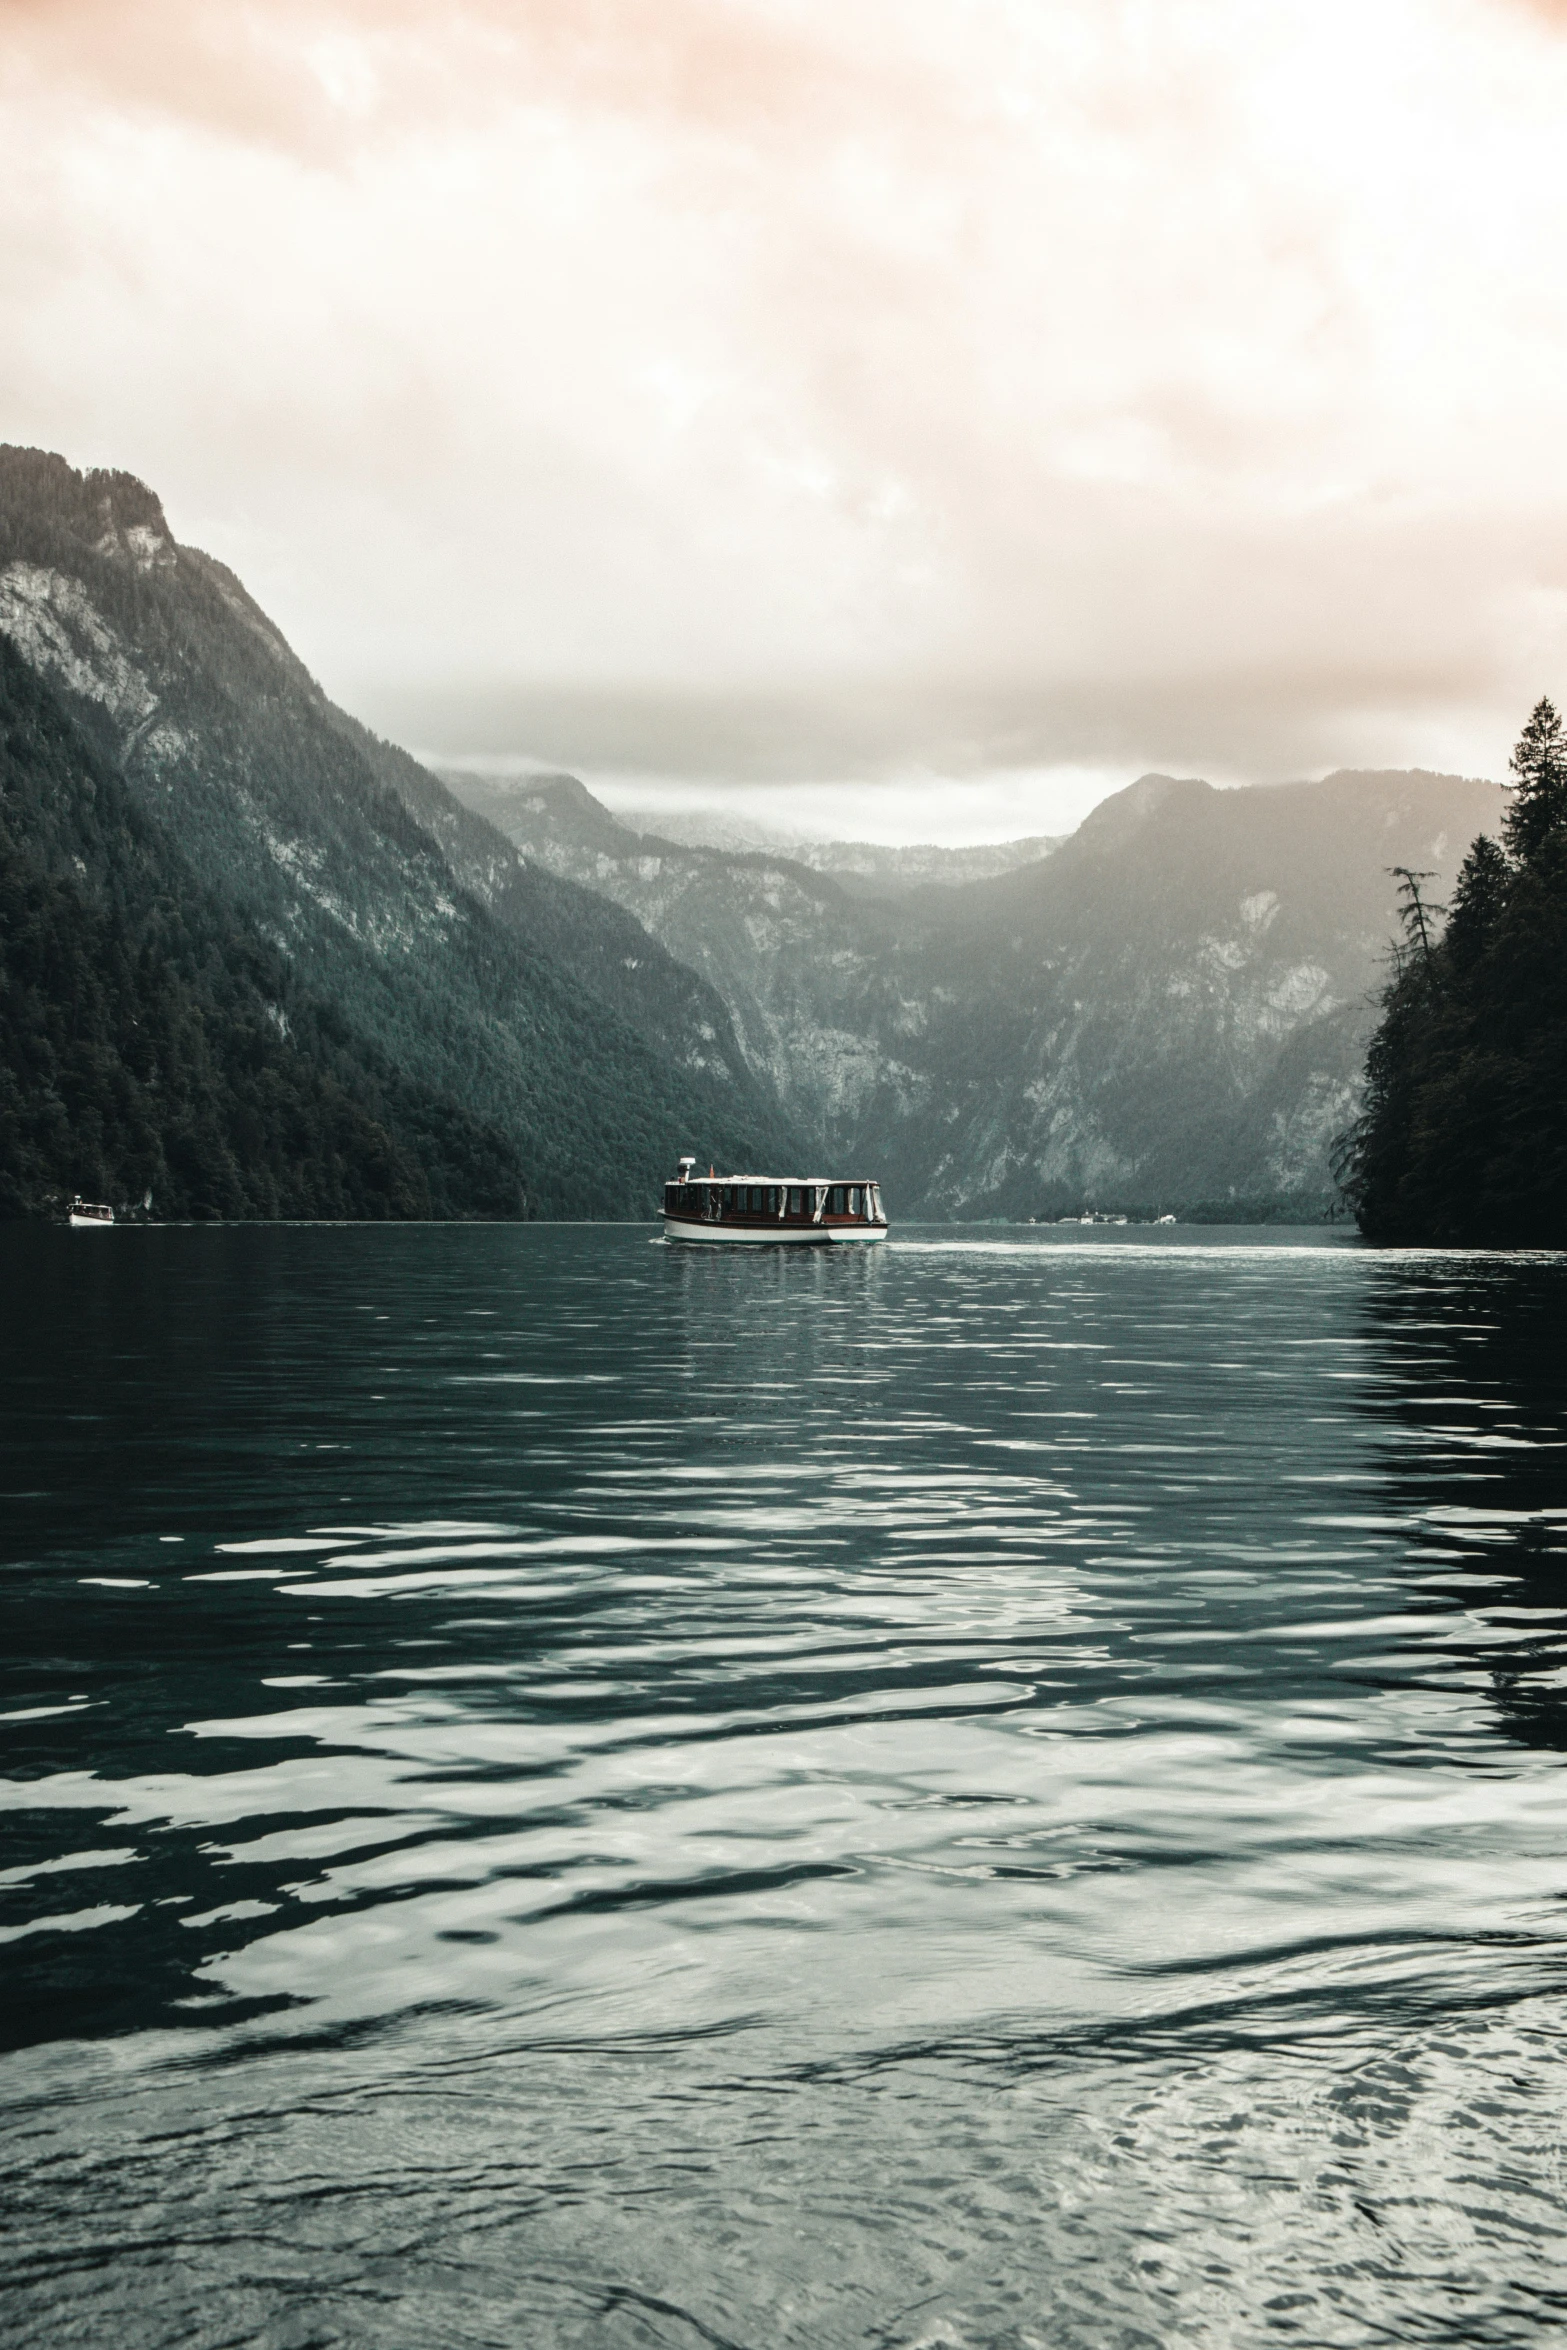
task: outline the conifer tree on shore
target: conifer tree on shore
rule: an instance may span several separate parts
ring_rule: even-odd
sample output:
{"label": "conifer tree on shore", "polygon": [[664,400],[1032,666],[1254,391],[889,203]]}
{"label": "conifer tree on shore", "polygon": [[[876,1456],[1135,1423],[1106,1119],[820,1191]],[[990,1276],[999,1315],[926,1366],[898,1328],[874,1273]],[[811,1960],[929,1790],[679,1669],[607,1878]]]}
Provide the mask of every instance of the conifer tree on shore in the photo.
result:
{"label": "conifer tree on shore", "polygon": [[1472,844],[1457,881],[1444,933],[1433,937],[1435,909],[1421,899],[1419,875],[1403,876],[1403,939],[1395,946],[1378,1029],[1368,1051],[1364,1112],[1340,1148],[1339,1179],[1362,1230],[1372,1240],[1394,1243],[1526,1246],[1567,1246],[1567,728],[1549,700],[1542,698],[1531,714],[1510,761],[1514,780],[1500,845],[1483,835]]}
{"label": "conifer tree on shore", "polygon": [[1542,698],[1534,709],[1511,756],[1515,795],[1503,820],[1507,846],[1518,865],[1534,865],[1567,824],[1567,740],[1561,719],[1549,699]]}

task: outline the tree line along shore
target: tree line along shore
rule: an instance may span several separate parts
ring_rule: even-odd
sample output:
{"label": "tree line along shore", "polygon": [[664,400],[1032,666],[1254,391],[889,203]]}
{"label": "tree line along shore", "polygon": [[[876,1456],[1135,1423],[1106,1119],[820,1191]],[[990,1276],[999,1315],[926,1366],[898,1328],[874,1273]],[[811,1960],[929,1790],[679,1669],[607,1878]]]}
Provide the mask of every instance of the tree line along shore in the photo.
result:
{"label": "tree line along shore", "polygon": [[1469,849],[1447,908],[1427,902],[1424,873],[1402,871],[1403,925],[1368,1055],[1362,1111],[1340,1145],[1337,1174],[1362,1233],[1379,1243],[1556,1248],[1567,1244],[1567,735],[1555,706],[1543,698],[1531,714],[1510,760],[1513,783],[1498,842],[1482,834]]}

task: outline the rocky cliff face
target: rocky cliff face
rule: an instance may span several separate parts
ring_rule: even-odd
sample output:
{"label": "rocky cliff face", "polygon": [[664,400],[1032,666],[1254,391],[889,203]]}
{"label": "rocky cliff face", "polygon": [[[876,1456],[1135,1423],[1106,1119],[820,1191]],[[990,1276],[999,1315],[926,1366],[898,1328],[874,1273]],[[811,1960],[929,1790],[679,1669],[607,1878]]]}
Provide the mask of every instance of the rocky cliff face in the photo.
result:
{"label": "rocky cliff face", "polygon": [[199,885],[241,912],[317,996],[332,1001],[389,1063],[490,1120],[525,1148],[533,1200],[549,1212],[648,1212],[672,1152],[689,1136],[737,1160],[793,1156],[793,1139],[771,1093],[742,1056],[722,1001],[617,905],[538,868],[417,765],[336,711],[235,577],[212,558],[175,544],[154,494],[126,474],[82,474],[43,452],[0,449],[0,632],[59,695],[151,820],[167,828]]}
{"label": "rocky cliff face", "polygon": [[1228,1194],[1326,1193],[1331,1142],[1354,1108],[1373,995],[1396,918],[1395,864],[1432,871],[1438,897],[1477,830],[1496,828],[1502,796],[1495,785],[1430,774],[1343,773],[1316,784],[1219,792],[1202,782],[1150,776],[1102,805],[1057,853],[964,887],[932,886],[869,899],[789,857],[719,851],[630,832],[569,778],[490,795],[484,804],[532,860],[614,898],[712,983],[729,1007],[742,1050],[769,1077],[822,1162],[878,1167],[901,1214],[1043,1214],[1086,1199],[1178,1204]]}

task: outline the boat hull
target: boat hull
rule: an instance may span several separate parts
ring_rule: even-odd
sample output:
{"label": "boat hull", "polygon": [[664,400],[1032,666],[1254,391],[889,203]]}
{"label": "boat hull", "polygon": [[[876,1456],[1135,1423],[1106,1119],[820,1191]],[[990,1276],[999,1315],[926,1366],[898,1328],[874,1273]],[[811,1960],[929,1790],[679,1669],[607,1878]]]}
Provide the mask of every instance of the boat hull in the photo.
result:
{"label": "boat hull", "polygon": [[664,1219],[665,1240],[706,1244],[798,1247],[802,1246],[865,1245],[886,1240],[888,1226],[846,1222],[842,1225],[791,1225],[781,1222],[752,1225],[697,1221],[666,1215]]}

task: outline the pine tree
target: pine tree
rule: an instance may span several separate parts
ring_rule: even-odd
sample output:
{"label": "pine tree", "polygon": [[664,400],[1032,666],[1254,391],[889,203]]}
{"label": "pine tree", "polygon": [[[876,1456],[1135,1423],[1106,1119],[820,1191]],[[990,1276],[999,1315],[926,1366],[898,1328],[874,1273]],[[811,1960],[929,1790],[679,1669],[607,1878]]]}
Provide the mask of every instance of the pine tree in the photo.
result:
{"label": "pine tree", "polygon": [[1503,819],[1508,848],[1521,866],[1533,864],[1551,837],[1567,829],[1567,738],[1562,721],[1550,700],[1542,697],[1535,707],[1509,762],[1516,780],[1515,795]]}
{"label": "pine tree", "polygon": [[1424,901],[1420,884],[1433,878],[1432,872],[1396,866],[1388,869],[1399,881],[1399,916],[1404,935],[1403,960],[1417,959],[1423,972],[1429,976],[1432,957],[1434,923],[1446,909]]}
{"label": "pine tree", "polygon": [[1494,936],[1506,903],[1511,868],[1500,846],[1482,834],[1471,845],[1457,879],[1444,942],[1455,964],[1466,969],[1482,956]]}

